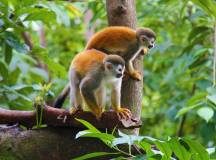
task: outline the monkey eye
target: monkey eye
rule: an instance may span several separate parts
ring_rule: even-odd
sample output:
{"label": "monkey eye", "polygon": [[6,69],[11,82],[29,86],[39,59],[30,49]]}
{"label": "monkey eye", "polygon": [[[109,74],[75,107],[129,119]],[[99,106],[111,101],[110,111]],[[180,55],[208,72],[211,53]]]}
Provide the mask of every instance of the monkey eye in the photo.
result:
{"label": "monkey eye", "polygon": [[144,35],[140,37],[141,42],[144,42],[148,40],[148,38]]}

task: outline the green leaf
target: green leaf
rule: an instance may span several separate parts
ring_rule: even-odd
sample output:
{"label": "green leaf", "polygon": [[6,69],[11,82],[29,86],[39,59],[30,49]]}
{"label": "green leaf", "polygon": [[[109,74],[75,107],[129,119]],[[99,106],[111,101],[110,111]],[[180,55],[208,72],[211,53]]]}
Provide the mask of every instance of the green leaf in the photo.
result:
{"label": "green leaf", "polygon": [[144,150],[147,154],[148,155],[152,155],[153,153],[151,146],[151,143],[150,145],[147,141],[146,143],[144,140],[139,143],[137,145]]}
{"label": "green leaf", "polygon": [[199,27],[194,27],[190,33],[188,37],[188,41],[192,41],[194,39],[200,34],[202,34],[209,30],[210,30],[210,28],[206,26],[197,26]]}
{"label": "green leaf", "polygon": [[207,99],[215,105],[216,105],[216,95],[210,95],[206,97]]}
{"label": "green leaf", "polygon": [[6,64],[2,61],[0,61],[0,75],[4,78],[2,79],[7,79],[8,75],[8,68]]}
{"label": "green leaf", "polygon": [[115,146],[119,144],[126,144],[130,145],[134,144],[135,140],[136,142],[140,142],[144,137],[143,136],[129,135],[122,133],[119,129],[119,135],[122,137],[116,138],[114,139],[112,143],[113,146]]}
{"label": "green leaf", "polygon": [[97,157],[109,155],[115,155],[120,153],[116,153],[104,152],[93,152],[95,153],[91,153],[75,158],[72,159],[75,160],[84,160]]}
{"label": "green leaf", "polygon": [[187,107],[185,107],[179,110],[176,116],[176,118],[177,118],[192,110],[196,108],[201,106],[203,103],[204,102],[199,102],[201,103],[198,103],[194,105]]}
{"label": "green leaf", "polygon": [[179,138],[173,138],[169,140],[169,143],[175,155],[181,160],[190,160],[191,158],[191,153],[187,151],[184,147],[184,146],[181,145],[178,139]]}
{"label": "green leaf", "polygon": [[207,151],[206,150],[201,144],[195,141],[191,140],[188,138],[182,138],[182,140],[188,144],[190,148],[190,150],[189,150],[192,154],[192,158],[194,158],[196,160],[209,160],[210,158]]}
{"label": "green leaf", "polygon": [[6,43],[4,43],[3,48],[4,52],[5,62],[8,64],[10,64],[12,57],[12,48]]}
{"label": "green leaf", "polygon": [[42,8],[34,10],[34,12],[29,14],[28,15],[24,20],[25,21],[41,21],[47,24],[48,24],[53,21],[56,20],[56,16],[55,12],[49,10],[45,8]]}
{"label": "green leaf", "polygon": [[199,109],[198,108],[197,114],[207,122],[212,118],[214,114],[214,110],[212,108],[208,107],[203,107]]}
{"label": "green leaf", "polygon": [[42,60],[48,67],[49,71],[51,71],[51,73],[58,77],[63,78],[65,78],[67,74],[67,72],[65,68],[63,66],[56,62],[48,56],[47,50],[42,48],[36,47],[34,47],[32,51],[32,55],[33,53],[37,58]]}
{"label": "green leaf", "polygon": [[207,151],[210,155],[214,153],[216,153],[216,147],[211,147],[213,148],[208,148],[206,149]]}
{"label": "green leaf", "polygon": [[172,152],[172,151],[168,142],[158,140],[154,142],[156,146],[164,155],[163,154],[164,159],[165,159],[169,160],[171,156]]}
{"label": "green leaf", "polygon": [[83,124],[83,125],[93,132],[97,133],[101,133],[98,129],[93,126],[93,125],[86,121],[81,119],[77,119],[76,117],[76,120]]}
{"label": "green leaf", "polygon": [[210,0],[192,0],[192,2],[193,2],[203,9],[205,12],[211,16],[212,16],[216,17],[216,5],[214,1]]}
{"label": "green leaf", "polygon": [[20,42],[19,38],[14,35],[13,33],[9,32],[4,32],[4,36],[6,44],[8,45],[17,51],[17,52],[22,53],[27,53],[29,50],[27,46],[28,45],[24,45],[26,44]]}
{"label": "green leaf", "polygon": [[111,142],[115,137],[113,135],[105,133],[97,133],[93,132],[90,130],[83,130],[85,131],[81,131],[77,133],[75,138],[84,137],[89,137],[98,138],[102,140],[110,141]]}

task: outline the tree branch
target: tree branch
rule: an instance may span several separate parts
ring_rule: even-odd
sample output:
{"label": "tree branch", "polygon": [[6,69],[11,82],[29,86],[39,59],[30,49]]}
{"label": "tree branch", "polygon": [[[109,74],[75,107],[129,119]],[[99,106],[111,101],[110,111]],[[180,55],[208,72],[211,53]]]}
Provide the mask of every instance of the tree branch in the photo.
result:
{"label": "tree branch", "polygon": [[85,127],[74,118],[76,118],[86,120],[97,128],[102,129],[112,129],[116,127],[117,125],[117,128],[137,128],[141,126],[141,123],[132,119],[127,120],[121,119],[119,119],[116,113],[112,111],[110,111],[104,112],[100,120],[97,120],[96,118],[91,112],[79,111],[74,114],[71,115],[68,110],[54,108],[49,106],[46,106],[38,109],[38,112],[32,111],[22,111],[12,110],[0,109],[0,124],[14,124],[18,123],[29,128],[31,128],[36,125],[37,122],[36,117],[36,113],[40,113],[40,112],[42,108],[42,123],[47,125],[50,126],[73,127],[78,128],[83,128]]}

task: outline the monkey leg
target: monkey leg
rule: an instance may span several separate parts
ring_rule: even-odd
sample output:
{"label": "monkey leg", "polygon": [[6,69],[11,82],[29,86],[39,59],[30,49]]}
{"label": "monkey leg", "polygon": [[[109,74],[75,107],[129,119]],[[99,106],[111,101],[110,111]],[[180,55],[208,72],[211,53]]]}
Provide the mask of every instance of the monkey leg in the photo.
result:
{"label": "monkey leg", "polygon": [[132,115],[130,110],[126,108],[122,108],[120,103],[121,97],[121,89],[122,79],[119,79],[119,80],[113,83],[112,85],[111,98],[112,106],[115,112],[116,112],[120,119],[127,119],[131,118]]}
{"label": "monkey leg", "polygon": [[85,102],[89,108],[96,117],[99,120],[102,114],[103,110],[103,108],[98,104],[97,99],[95,95],[95,93],[96,89],[100,87],[99,85],[100,83],[101,82],[91,78],[84,78],[81,83],[80,86],[80,90]]}
{"label": "monkey leg", "polygon": [[79,77],[75,70],[70,70],[70,103],[72,107],[70,109],[70,113],[73,114],[77,112],[78,110],[82,110],[83,103],[82,98],[79,87],[80,81]]}

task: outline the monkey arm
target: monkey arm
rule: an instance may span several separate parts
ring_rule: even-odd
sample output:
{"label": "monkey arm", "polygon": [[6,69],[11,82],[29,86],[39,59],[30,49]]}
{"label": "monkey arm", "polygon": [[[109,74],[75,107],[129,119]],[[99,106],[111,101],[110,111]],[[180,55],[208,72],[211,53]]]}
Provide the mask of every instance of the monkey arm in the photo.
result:
{"label": "monkey arm", "polygon": [[132,57],[127,61],[126,62],[126,69],[131,77],[137,80],[141,80],[142,78],[141,73],[135,69],[134,70],[133,62],[134,60],[139,54],[142,50],[142,48],[141,48],[137,50],[133,56],[134,57]]}
{"label": "monkey arm", "polygon": [[131,118],[131,114],[130,110],[121,107],[121,101],[120,103],[121,97],[121,89],[122,79],[119,79],[119,81],[118,79],[116,83],[116,81],[112,84],[111,99],[112,106],[115,111],[116,113],[117,111],[118,116],[121,118],[127,119]]}
{"label": "monkey arm", "polygon": [[93,113],[96,117],[98,120],[101,116],[102,112],[103,109],[101,105],[100,107],[97,102],[97,100],[95,94],[95,90],[99,87],[100,81],[95,80],[97,79],[93,79],[91,78],[87,77],[83,79],[80,85],[80,89],[82,96],[83,97],[85,102],[89,108]]}

